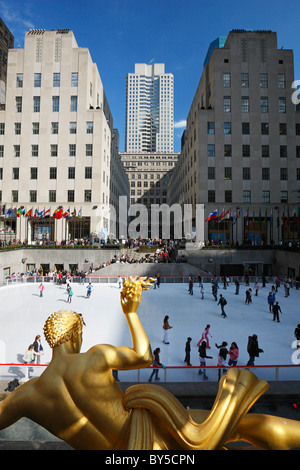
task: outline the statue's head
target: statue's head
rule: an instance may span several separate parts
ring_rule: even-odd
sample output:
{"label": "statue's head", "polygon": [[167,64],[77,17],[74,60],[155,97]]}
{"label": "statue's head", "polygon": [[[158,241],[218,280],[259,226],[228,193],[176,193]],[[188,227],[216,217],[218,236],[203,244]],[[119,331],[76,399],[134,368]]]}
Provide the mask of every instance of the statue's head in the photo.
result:
{"label": "statue's head", "polygon": [[82,333],[82,329],[85,324],[82,315],[73,311],[69,310],[60,310],[50,315],[46,321],[44,327],[44,333],[46,340],[51,348],[58,346],[71,340],[71,341],[75,342],[80,334]]}

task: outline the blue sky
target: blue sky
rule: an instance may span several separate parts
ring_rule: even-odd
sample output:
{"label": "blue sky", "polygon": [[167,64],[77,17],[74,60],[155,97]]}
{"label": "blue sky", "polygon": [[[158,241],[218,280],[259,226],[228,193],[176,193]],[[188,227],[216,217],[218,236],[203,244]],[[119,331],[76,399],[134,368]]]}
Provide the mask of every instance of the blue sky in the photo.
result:
{"label": "blue sky", "polygon": [[220,36],[226,36],[231,29],[261,29],[277,31],[278,48],[294,49],[295,79],[300,79],[299,8],[294,1],[265,0],[244,2],[229,0],[225,1],[213,0],[127,0],[42,0],[38,2],[31,0],[0,0],[0,15],[15,37],[15,47],[24,46],[24,36],[26,31],[33,28],[46,30],[67,28],[73,31],[79,47],[88,47],[93,61],[97,64],[112,113],[115,127],[120,132],[120,151],[124,151],[125,99],[125,86],[126,74],[134,71],[134,64],[140,62],[146,63],[159,62],[165,63],[166,72],[173,73],[175,86],[174,99],[174,151],[180,151],[180,140],[184,126],[203,68],[203,62],[210,42]]}

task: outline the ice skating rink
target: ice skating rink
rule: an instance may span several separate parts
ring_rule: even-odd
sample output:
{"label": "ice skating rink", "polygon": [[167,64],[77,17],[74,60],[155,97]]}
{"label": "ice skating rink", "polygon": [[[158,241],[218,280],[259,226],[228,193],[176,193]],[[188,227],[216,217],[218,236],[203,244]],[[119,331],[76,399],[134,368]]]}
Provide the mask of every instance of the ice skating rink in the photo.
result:
{"label": "ice skating rink", "polygon": [[[225,310],[228,318],[222,318],[220,308],[212,296],[210,284],[205,284],[204,299],[201,299],[198,284],[194,284],[194,296],[188,295],[188,284],[161,284],[159,289],[151,288],[143,293],[142,301],[138,312],[142,323],[147,333],[153,350],[157,347],[161,348],[160,359],[165,366],[184,366],[185,344],[188,336],[192,337],[191,366],[199,366],[199,360],[197,344],[206,325],[210,323],[211,347],[206,354],[214,358],[207,360],[207,366],[216,366],[218,351],[214,344],[227,341],[229,347],[232,341],[236,342],[240,351],[238,365],[246,365],[248,360],[247,345],[249,335],[257,334],[259,345],[264,351],[256,360],[255,365],[289,365],[300,363],[300,350],[295,347],[294,329],[300,321],[300,290],[290,289],[290,296],[285,299],[283,285],[279,289],[276,298],[281,307],[280,323],[274,322],[267,303],[267,296],[271,288],[270,284],[259,290],[258,296],[252,295],[252,305],[245,304],[245,286],[241,284],[239,295],[235,295],[235,287],[232,283],[225,290],[221,284],[218,293],[226,297],[227,303]],[[120,290],[117,284],[94,283],[91,298],[86,298],[86,284],[72,283],[74,295],[71,304],[66,302],[67,298],[65,285],[45,283],[44,297],[39,297],[38,282],[15,284],[0,288],[1,315],[0,344],[0,364],[19,364],[29,344],[33,342],[36,335],[41,334],[44,353],[40,361],[46,365],[51,359],[51,350],[43,336],[43,325],[48,316],[55,311],[69,308],[83,314],[86,325],[84,329],[82,352],[99,343],[132,346],[129,329],[120,304]],[[197,369],[167,369],[167,382],[200,380]],[[23,375],[21,366],[1,366],[0,371],[1,380],[10,380],[16,377],[20,379]],[[279,368],[279,379],[285,380],[299,379],[299,367]],[[169,324],[174,327],[169,332],[169,345],[163,344],[163,317],[169,314]],[[258,377],[275,380],[274,368],[258,368],[254,371]],[[137,371],[119,371],[119,380],[124,381],[138,381]],[[150,370],[141,370],[139,381],[147,381],[150,374]],[[208,371],[209,380],[217,380],[217,370],[213,369]],[[160,379],[164,381],[164,371],[160,371]],[[31,377],[36,373],[31,370]],[[40,366],[38,374],[43,371]],[[253,284],[250,285],[254,294]]]}

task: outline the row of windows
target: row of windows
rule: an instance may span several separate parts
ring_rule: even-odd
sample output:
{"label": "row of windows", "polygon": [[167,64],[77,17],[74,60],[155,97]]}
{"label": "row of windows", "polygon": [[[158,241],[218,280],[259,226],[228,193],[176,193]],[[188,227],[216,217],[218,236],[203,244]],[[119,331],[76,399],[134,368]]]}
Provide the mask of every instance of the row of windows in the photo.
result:
{"label": "row of windows", "polygon": [[[38,88],[41,87],[42,79],[42,74],[40,73],[34,73],[33,80],[34,87]],[[78,87],[78,72],[72,72],[71,75],[70,84],[71,82],[71,87]],[[18,88],[22,88],[23,86],[23,73],[17,73],[16,76],[16,87]],[[60,87],[60,73],[53,73],[53,81],[52,83],[53,87]]]}
{"label": "row of windows", "polygon": [[[268,74],[266,73],[260,73],[259,82],[260,89],[261,88],[268,88]],[[278,74],[277,83],[277,87],[280,89],[286,88],[286,80],[285,75],[284,73],[280,73]],[[242,89],[249,88],[249,74],[247,73],[241,73],[241,85]],[[231,74],[229,73],[223,73],[223,87],[227,88],[232,86],[231,85]],[[255,85],[257,85],[256,82]]]}
{"label": "row of windows", "polygon": [[[279,145],[279,152],[280,158],[288,158],[288,147],[285,145]],[[216,157],[215,144],[207,144],[207,157]],[[261,145],[261,157],[265,158],[266,157],[270,157],[270,145]],[[223,157],[232,157],[232,144],[225,144],[224,147]],[[244,157],[250,157],[251,150],[250,145],[246,144],[247,145],[242,145],[241,154]],[[295,146],[295,154],[296,158],[300,158],[300,146]],[[292,150],[289,146],[289,153],[292,153]]]}
{"label": "row of windows", "polygon": [[[84,202],[91,202],[92,200],[92,190],[88,189],[83,191],[83,198]],[[49,190],[48,195],[48,201],[49,203],[53,202],[57,202],[57,195],[56,190]],[[36,203],[38,198],[37,197],[37,191],[35,190],[30,190],[29,193],[29,202],[32,203]],[[12,190],[11,195],[11,203],[15,203],[19,202],[19,194],[18,190]],[[75,191],[73,190],[68,190],[67,195],[67,202],[75,202]],[[105,203],[105,196],[103,192],[103,203]],[[1,195],[2,197],[2,193],[1,191]]]}
{"label": "row of windows", "polygon": [[[58,145],[56,144],[51,144],[50,147],[50,156],[57,157],[58,155]],[[31,156],[34,157],[38,157],[39,155],[39,145],[31,145]],[[85,147],[85,155],[88,156],[93,156],[93,144],[86,144]],[[14,145],[13,148],[13,156],[16,157],[20,157],[21,155],[21,146],[19,145]],[[69,144],[69,156],[74,157],[76,156],[76,144]],[[0,157],[4,157],[4,145],[0,145]]]}
{"label": "row of windows", "polygon": [[[142,190],[131,190],[130,193],[133,197],[135,195],[139,196],[142,195]],[[155,190],[157,191],[151,190],[149,192],[150,195],[161,195],[161,194],[160,190]],[[167,194],[166,190],[165,189],[162,193],[162,196],[166,196]]]}
{"label": "row of windows", "polygon": [[[224,122],[223,129],[224,135],[230,135],[232,132],[232,123],[230,122]],[[250,135],[250,123],[248,122],[243,122],[242,125],[242,135]],[[263,122],[265,123],[261,123],[261,134],[264,135],[269,135],[269,123],[267,122]],[[287,135],[287,124],[285,123],[279,123],[279,135]],[[215,122],[208,122],[207,125],[207,133],[210,134],[215,134]],[[296,123],[295,126],[295,133],[296,135],[300,135],[300,123]]]}
{"label": "row of windows", "polygon": [[[51,134],[58,134],[59,132],[59,123],[57,122],[51,122],[51,128],[50,130]],[[39,134],[40,128],[40,123],[38,122],[32,122],[32,134],[37,135]],[[87,121],[86,124],[86,133],[89,134],[93,134],[94,126],[94,125],[93,121]],[[76,134],[77,132],[77,123],[76,121],[74,122],[70,122],[69,125],[69,133],[72,134]],[[16,122],[14,125],[14,131],[15,135],[21,135],[21,122]],[[4,135],[5,133],[5,123],[0,123],[0,135]]]}
{"label": "row of windows", "polygon": [[[250,113],[250,100],[248,96],[242,96],[241,99],[241,112],[244,113]],[[260,112],[263,113],[268,113],[269,111],[269,104],[268,97],[260,97]],[[223,109],[224,113],[228,113],[231,112],[231,97],[229,96],[224,96],[223,99]],[[286,113],[286,98],[284,97],[279,97],[278,100],[278,111],[281,115],[282,114]]]}
{"label": "row of windows", "polygon": [[[250,180],[251,178],[251,168],[249,167],[244,167],[242,170],[242,179],[245,180]],[[227,180],[232,180],[232,168],[230,167],[225,167],[224,170],[224,179]],[[209,180],[213,180],[215,179],[216,171],[215,167],[208,167],[208,173],[207,175]],[[288,180],[288,169],[286,168],[281,168],[279,169],[280,173],[280,180]],[[262,168],[262,180],[270,180],[270,168]],[[296,168],[296,177],[300,182],[300,168]]]}
{"label": "row of windows", "polygon": [[131,204],[135,204],[136,202],[141,203],[145,205],[152,204],[159,204],[163,203],[163,204],[167,203],[167,198],[162,198],[162,200],[159,198],[154,199],[153,197],[147,198],[148,197],[144,197],[136,200],[135,198],[131,198],[130,201]]}
{"label": "row of windows", "polygon": [[[12,179],[17,181],[20,177],[20,168],[18,167],[13,167],[12,170]],[[38,168],[36,167],[31,167],[30,170],[30,179],[34,180],[38,179]],[[49,170],[49,179],[57,179],[57,167],[50,167]],[[68,179],[75,179],[75,167],[68,167]],[[92,179],[92,167],[85,167],[85,179]],[[3,179],[3,169],[4,168],[0,167],[0,180]],[[105,180],[105,176],[104,174],[104,178]]]}
{"label": "row of windows", "polygon": [[[251,190],[243,190],[242,195],[242,202],[245,203],[251,203]],[[266,190],[263,190],[262,193],[261,202],[264,203],[269,203],[271,202],[271,198],[270,191]],[[216,203],[216,191],[214,190],[208,190],[207,197],[208,202]],[[224,202],[227,203],[231,203],[233,202],[232,195],[232,191],[230,190],[225,190],[224,195]],[[287,203],[288,201],[288,191],[281,191],[280,196],[281,203]]]}
{"label": "row of windows", "polygon": [[[33,112],[40,112],[41,108],[41,97],[39,96],[34,96],[33,99],[33,104],[32,106]],[[60,108],[60,96],[52,96],[52,112],[59,112]],[[16,96],[15,99],[15,111],[16,113],[20,113],[22,112],[23,100],[22,96]],[[78,107],[77,104],[78,100],[76,95],[72,95],[71,97],[70,95],[70,109],[69,107],[70,112],[76,112]]]}

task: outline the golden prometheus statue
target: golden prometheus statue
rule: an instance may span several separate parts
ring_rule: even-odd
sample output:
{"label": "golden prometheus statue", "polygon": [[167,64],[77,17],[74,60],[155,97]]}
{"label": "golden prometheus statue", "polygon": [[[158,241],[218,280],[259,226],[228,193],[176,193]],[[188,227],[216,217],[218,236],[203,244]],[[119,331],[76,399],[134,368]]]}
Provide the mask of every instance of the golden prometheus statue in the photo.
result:
{"label": "golden prometheus statue", "polygon": [[84,353],[80,353],[84,323],[82,315],[68,310],[63,310],[53,313],[47,320],[44,327],[44,334],[53,352],[51,361],[40,377],[29,380],[16,389],[0,402],[0,430],[25,416],[45,428],[75,449],[93,450],[201,450],[226,449],[229,443],[235,441],[245,441],[263,449],[290,449],[300,447],[300,421],[266,415],[247,413],[253,404],[268,388],[268,384],[246,369],[230,368],[220,381],[217,395],[211,411],[188,410],[170,393],[161,386],[149,384],[131,385],[124,394],[112,375],[111,370],[127,370],[148,367],[152,362],[152,353],[149,341],[137,314],[143,291],[150,287],[152,280],[145,278],[130,278],[124,281],[121,296],[121,305],[129,326],[132,338],[132,347],[116,347],[106,344],[96,345]]}

